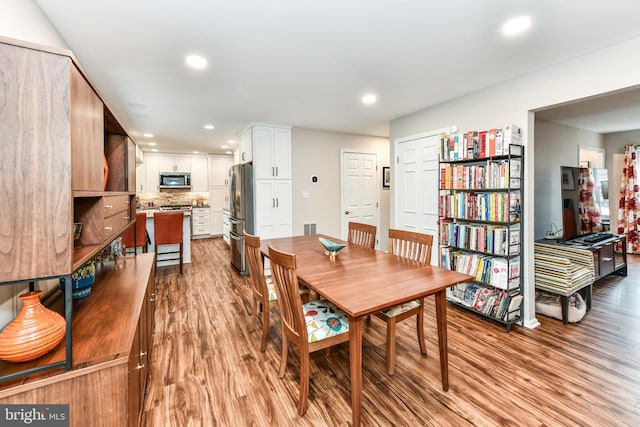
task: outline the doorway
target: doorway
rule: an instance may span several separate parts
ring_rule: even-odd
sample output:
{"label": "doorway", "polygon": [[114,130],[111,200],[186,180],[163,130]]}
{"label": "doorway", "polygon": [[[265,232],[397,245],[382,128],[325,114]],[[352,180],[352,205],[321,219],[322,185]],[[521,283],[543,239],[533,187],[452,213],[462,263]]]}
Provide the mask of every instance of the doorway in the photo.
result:
{"label": "doorway", "polygon": [[[341,231],[342,239],[346,240],[349,221],[364,223],[374,225],[379,229],[379,216],[378,171],[378,161],[376,153],[356,152],[342,150],[342,199],[341,214],[342,218]],[[379,235],[376,235],[376,248],[379,244]]]}
{"label": "doorway", "polygon": [[[449,132],[449,129],[441,129],[410,137],[399,139],[394,142],[396,155],[394,179],[394,192],[396,196],[395,211],[395,228],[433,235],[434,242],[438,242],[438,214],[439,200],[438,193],[439,171],[439,157],[440,135]],[[432,251],[432,265],[438,265],[438,251]]]}

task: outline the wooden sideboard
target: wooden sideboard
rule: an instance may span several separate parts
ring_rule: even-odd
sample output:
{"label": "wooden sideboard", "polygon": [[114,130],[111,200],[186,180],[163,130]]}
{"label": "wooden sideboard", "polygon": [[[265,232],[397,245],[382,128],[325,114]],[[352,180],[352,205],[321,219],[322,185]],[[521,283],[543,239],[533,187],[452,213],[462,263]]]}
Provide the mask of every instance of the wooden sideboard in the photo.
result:
{"label": "wooden sideboard", "polygon": [[[96,282],[89,297],[74,302],[73,328],[73,367],[71,371],[53,370],[0,385],[0,404],[69,404],[71,426],[101,425],[106,426],[138,426],[146,387],[154,313],[155,285],[155,252],[121,258],[116,266],[113,261],[96,267]],[[40,359],[29,363],[35,365],[64,358],[65,347],[61,344],[57,349]],[[25,364],[0,363],[0,370],[4,373],[13,369],[25,369]],[[61,310],[63,305],[61,296],[52,307]]]}

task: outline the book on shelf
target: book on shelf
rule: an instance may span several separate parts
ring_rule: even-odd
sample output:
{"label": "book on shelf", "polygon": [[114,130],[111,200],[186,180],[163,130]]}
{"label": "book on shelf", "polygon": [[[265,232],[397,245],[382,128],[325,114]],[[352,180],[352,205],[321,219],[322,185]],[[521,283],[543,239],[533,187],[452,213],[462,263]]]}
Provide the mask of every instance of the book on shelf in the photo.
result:
{"label": "book on shelf", "polygon": [[518,286],[515,284],[519,283],[520,271],[520,256],[512,259],[500,258],[494,258],[493,260],[491,280],[490,284],[495,287],[503,289],[510,289]]}
{"label": "book on shelf", "polygon": [[478,311],[482,311],[491,293],[490,289],[486,288],[479,288],[477,292],[476,291],[476,296],[473,304],[473,308]]}
{"label": "book on shelf", "polygon": [[516,296],[511,297],[508,305],[508,309],[504,316],[504,320],[510,321],[516,318],[520,313],[520,307],[523,297],[521,294],[514,295]]}

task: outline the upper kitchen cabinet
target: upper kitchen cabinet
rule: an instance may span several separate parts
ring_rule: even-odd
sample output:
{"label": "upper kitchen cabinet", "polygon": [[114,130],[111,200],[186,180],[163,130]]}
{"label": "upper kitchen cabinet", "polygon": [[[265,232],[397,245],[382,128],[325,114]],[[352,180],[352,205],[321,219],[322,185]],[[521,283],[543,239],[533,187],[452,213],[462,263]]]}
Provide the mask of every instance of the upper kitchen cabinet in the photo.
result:
{"label": "upper kitchen cabinet", "polygon": [[291,179],[291,127],[281,127],[257,125],[252,128],[253,151],[254,171],[255,179]]}
{"label": "upper kitchen cabinet", "polygon": [[235,152],[234,159],[235,164],[251,162],[253,158],[252,153],[252,126],[249,126],[240,134],[238,142],[238,146]]}
{"label": "upper kitchen cabinet", "polygon": [[103,172],[104,165],[103,154],[104,132],[104,119],[103,104],[99,98],[75,66],[70,65],[70,115],[72,162],[72,189],[78,191],[103,191],[105,187]]}
{"label": "upper kitchen cabinet", "polygon": [[184,155],[171,155],[163,154],[159,156],[159,172],[183,172],[187,173],[191,172],[191,157]]}
{"label": "upper kitchen cabinet", "polygon": [[140,192],[155,192],[159,191],[159,175],[160,171],[159,164],[159,156],[155,154],[145,154],[144,159],[144,180],[142,184],[138,187]]}
{"label": "upper kitchen cabinet", "polygon": [[209,173],[209,186],[229,186],[229,169],[234,163],[234,158],[230,156],[225,156],[209,155],[209,165],[208,169]]}
{"label": "upper kitchen cabinet", "polygon": [[191,183],[193,192],[208,192],[208,161],[207,157],[203,156],[192,156],[190,160],[191,164]]}

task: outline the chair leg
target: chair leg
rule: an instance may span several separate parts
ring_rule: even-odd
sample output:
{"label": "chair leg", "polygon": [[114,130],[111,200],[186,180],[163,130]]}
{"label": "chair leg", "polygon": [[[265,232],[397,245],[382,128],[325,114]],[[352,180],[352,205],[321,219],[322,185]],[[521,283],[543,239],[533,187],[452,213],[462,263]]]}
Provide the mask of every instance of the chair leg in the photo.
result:
{"label": "chair leg", "polygon": [[155,270],[154,274],[157,276],[157,272],[158,256],[158,249],[157,244],[154,243],[154,251],[156,255]]}
{"label": "chair leg", "polygon": [[180,259],[179,260],[180,270],[180,274],[184,273],[183,272],[183,245],[182,241],[179,245],[179,255]]}
{"label": "chair leg", "polygon": [[427,354],[427,350],[426,346],[424,330],[424,301],[422,299],[420,309],[416,317],[417,319],[417,332],[421,353],[425,355]]}
{"label": "chair leg", "polygon": [[279,378],[283,378],[285,373],[287,361],[288,346],[288,342],[284,327],[282,329],[282,338],[281,342],[282,342],[280,367],[279,374]]}
{"label": "chair leg", "polygon": [[260,351],[265,353],[269,332],[269,322],[270,306],[268,305],[262,304],[262,335]]}
{"label": "chair leg", "polygon": [[396,322],[395,318],[389,318],[387,321],[387,344],[386,349],[387,355],[387,370],[389,375],[394,375],[395,370],[396,348]]}
{"label": "chair leg", "polygon": [[308,352],[300,351],[300,393],[298,407],[298,414],[301,416],[305,414],[306,410],[308,397],[309,387],[309,361],[310,357]]}

